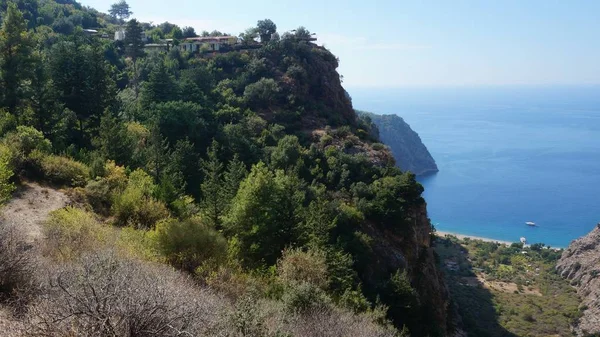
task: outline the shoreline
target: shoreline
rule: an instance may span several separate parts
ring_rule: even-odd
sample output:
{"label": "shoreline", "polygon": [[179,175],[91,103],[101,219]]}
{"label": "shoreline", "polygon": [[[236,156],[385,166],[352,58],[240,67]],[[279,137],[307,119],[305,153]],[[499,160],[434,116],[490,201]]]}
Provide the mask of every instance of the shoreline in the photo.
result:
{"label": "shoreline", "polygon": [[513,242],[501,240],[497,240],[495,239],[477,236],[472,235],[468,235],[450,232],[444,231],[436,231],[436,235],[440,237],[444,237],[448,235],[451,235],[456,237],[461,240],[468,238],[472,240],[480,240],[486,242],[493,242],[501,244],[510,246],[513,243],[518,243],[518,241]]}

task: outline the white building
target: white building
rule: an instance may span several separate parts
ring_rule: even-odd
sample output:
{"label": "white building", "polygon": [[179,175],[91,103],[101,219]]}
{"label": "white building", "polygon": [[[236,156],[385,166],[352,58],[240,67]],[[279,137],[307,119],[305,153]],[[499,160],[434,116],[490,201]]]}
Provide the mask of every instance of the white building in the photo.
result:
{"label": "white building", "polygon": [[238,43],[238,38],[234,36],[218,36],[214,37],[199,37],[187,38],[179,43],[179,47],[181,51],[195,52],[199,52],[203,50],[210,51],[218,51],[227,46],[232,46]]}
{"label": "white building", "polygon": [[[114,40],[117,41],[122,41],[124,40],[126,36],[126,32],[125,28],[120,28],[115,31]],[[143,42],[147,42],[148,39],[147,38],[146,33],[142,31],[141,35],[142,39]]]}

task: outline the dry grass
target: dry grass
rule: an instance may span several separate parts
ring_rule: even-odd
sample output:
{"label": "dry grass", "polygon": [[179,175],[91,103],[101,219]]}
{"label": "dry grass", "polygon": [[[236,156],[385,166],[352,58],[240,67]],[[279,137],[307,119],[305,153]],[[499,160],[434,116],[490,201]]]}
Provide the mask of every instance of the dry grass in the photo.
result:
{"label": "dry grass", "polygon": [[218,322],[219,314],[224,308],[223,301],[210,291],[196,287],[187,277],[165,266],[159,266],[137,261],[124,259],[111,252],[102,252],[85,256],[77,263],[61,267],[50,274],[45,283],[43,294],[31,308],[26,325],[28,335],[37,336],[202,336],[208,336]]}

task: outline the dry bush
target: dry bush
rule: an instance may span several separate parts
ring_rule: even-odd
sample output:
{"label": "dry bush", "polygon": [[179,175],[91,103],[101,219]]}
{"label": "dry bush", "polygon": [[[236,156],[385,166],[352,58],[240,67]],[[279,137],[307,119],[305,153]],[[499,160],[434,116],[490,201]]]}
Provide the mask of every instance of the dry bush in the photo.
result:
{"label": "dry bush", "polygon": [[27,244],[21,232],[16,228],[4,224],[0,224],[0,300],[21,306],[26,299],[30,296],[33,289],[33,275],[35,267],[31,246]]}
{"label": "dry bush", "polygon": [[218,322],[219,314],[224,308],[222,299],[208,291],[197,288],[186,277],[170,268],[121,258],[110,252],[102,252],[83,257],[78,263],[58,269],[50,276],[43,295],[31,308],[29,318],[26,323],[27,335],[36,336],[202,336],[214,335],[211,333]]}
{"label": "dry bush", "polygon": [[405,336],[390,325],[381,325],[375,322],[379,318],[372,314],[355,314],[350,311],[336,308],[317,308],[300,313],[290,313],[284,303],[265,299],[255,296],[244,296],[237,301],[233,310],[228,313],[221,322],[219,328],[219,336],[236,337],[240,336],[255,337],[347,337],[398,337]]}
{"label": "dry bush", "polygon": [[328,280],[328,273],[325,252],[314,250],[303,251],[300,249],[289,249],[284,251],[282,256],[277,263],[278,276],[286,283],[309,283],[314,286],[323,289],[327,288]]}
{"label": "dry bush", "polygon": [[394,337],[399,336],[398,331],[390,326],[383,326],[376,323],[367,315],[358,315],[351,312],[338,309],[330,310],[321,310],[317,309],[300,315],[295,315],[287,319],[284,326],[283,331],[296,337],[310,337],[314,336],[327,337],[348,337],[352,336],[361,337]]}

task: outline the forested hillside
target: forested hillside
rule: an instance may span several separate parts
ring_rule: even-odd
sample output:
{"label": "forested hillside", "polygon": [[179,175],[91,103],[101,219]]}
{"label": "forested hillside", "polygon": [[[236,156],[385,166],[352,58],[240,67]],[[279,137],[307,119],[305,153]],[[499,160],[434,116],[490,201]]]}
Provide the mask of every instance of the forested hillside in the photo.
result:
{"label": "forested hillside", "polygon": [[[311,33],[303,27],[278,35],[275,23],[264,19],[240,35],[239,43],[230,49],[212,53],[183,51],[176,47],[183,38],[197,36],[193,29],[167,23],[155,25],[129,20],[132,12],[124,1],[114,4],[108,16],[69,0],[3,0],[0,39],[0,189],[3,202],[26,180],[64,188],[72,205],[52,213],[44,225],[45,240],[38,250],[3,227],[0,262],[11,270],[0,277],[1,300],[12,308],[20,327],[37,335],[142,336],[218,335],[235,336],[388,336],[397,335],[442,336],[447,334],[448,295],[430,246],[431,228],[422,191],[413,174],[399,171],[387,147],[381,146],[369,120],[357,117],[336,71],[338,59],[326,49],[314,43]],[[166,50],[149,50],[144,43],[168,41]],[[112,37],[122,28],[126,38],[116,41]],[[216,31],[203,36],[224,35]]]}

